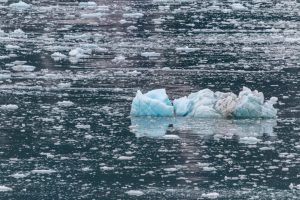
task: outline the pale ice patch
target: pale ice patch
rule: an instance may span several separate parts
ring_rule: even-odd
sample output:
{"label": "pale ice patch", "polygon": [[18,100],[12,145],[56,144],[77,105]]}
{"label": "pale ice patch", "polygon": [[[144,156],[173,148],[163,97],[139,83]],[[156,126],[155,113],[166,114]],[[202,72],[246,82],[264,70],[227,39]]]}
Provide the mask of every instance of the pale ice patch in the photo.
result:
{"label": "pale ice patch", "polygon": [[215,192],[210,192],[212,193],[205,193],[201,195],[201,197],[211,199],[217,199],[219,197],[219,193]]}
{"label": "pale ice patch", "polygon": [[244,137],[239,139],[240,143],[249,144],[256,144],[261,141],[261,140],[255,137]]}
{"label": "pale ice patch", "polygon": [[131,160],[135,158],[134,156],[122,156],[118,157],[118,160]]}
{"label": "pale ice patch", "polygon": [[15,30],[8,35],[15,38],[27,38],[27,34],[23,31],[21,29],[17,29]]}
{"label": "pale ice patch", "polygon": [[125,61],[126,59],[126,57],[122,55],[119,55],[115,57],[112,61],[112,62],[116,63],[120,63]]}
{"label": "pale ice patch", "polygon": [[143,17],[144,15],[145,14],[141,13],[135,12],[137,13],[127,13],[123,14],[123,17],[126,18],[137,18],[135,19]]}
{"label": "pale ice patch", "polygon": [[69,58],[70,62],[75,63],[76,63],[81,59],[88,58],[92,52],[91,49],[83,49],[78,47],[74,49],[72,49],[69,53]]}
{"label": "pale ice patch", "polygon": [[27,65],[16,65],[12,67],[12,70],[18,72],[31,72],[35,70],[35,66]]}
{"label": "pale ice patch", "polygon": [[74,105],[75,104],[71,101],[61,101],[57,102],[58,106],[63,107],[70,107]]}
{"label": "pale ice patch", "polygon": [[89,2],[80,2],[79,5],[81,7],[96,7],[97,5],[97,3],[92,1],[87,1]]}
{"label": "pale ice patch", "polygon": [[131,196],[141,196],[145,194],[141,191],[139,190],[128,190],[130,191],[126,191],[125,193]]}
{"label": "pale ice patch", "polygon": [[152,52],[145,52],[141,53],[141,56],[146,57],[159,57],[160,55],[160,53]]}
{"label": "pale ice patch", "polygon": [[51,57],[56,61],[58,61],[63,60],[67,58],[67,56],[59,52],[53,52],[55,53],[51,54]]}
{"label": "pale ice patch", "polygon": [[56,173],[56,171],[51,169],[34,169],[36,170],[32,170],[31,173],[36,174],[47,174]]}
{"label": "pale ice patch", "polygon": [[28,177],[27,176],[30,174],[28,173],[16,173],[11,175],[10,176],[17,179]]}
{"label": "pale ice patch", "polygon": [[0,192],[5,192],[12,191],[12,188],[6,186],[0,185]]}
{"label": "pale ice patch", "polygon": [[164,134],[163,139],[172,139],[177,140],[181,138],[177,135],[173,135],[169,134],[170,135],[165,135]]}
{"label": "pale ice patch", "polygon": [[6,105],[2,105],[0,106],[0,110],[12,111],[18,109],[18,106],[14,104],[10,104]]}
{"label": "pale ice patch", "polygon": [[18,1],[20,2],[10,4],[9,6],[10,8],[15,10],[22,11],[30,8],[31,6],[31,4],[28,4],[22,1]]}

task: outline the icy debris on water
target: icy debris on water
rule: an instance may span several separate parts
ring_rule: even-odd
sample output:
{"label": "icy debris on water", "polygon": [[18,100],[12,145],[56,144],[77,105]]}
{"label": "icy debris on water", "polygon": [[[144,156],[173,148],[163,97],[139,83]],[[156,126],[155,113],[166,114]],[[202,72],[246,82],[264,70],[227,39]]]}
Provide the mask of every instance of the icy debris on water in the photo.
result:
{"label": "icy debris on water", "polygon": [[27,38],[27,36],[25,32],[20,29],[17,29],[15,30],[9,34],[11,37],[18,38]]}
{"label": "icy debris on water", "polygon": [[92,1],[87,1],[89,2],[80,2],[79,5],[81,7],[96,7],[97,5],[97,3]]}
{"label": "icy debris on water", "polygon": [[125,193],[131,196],[141,196],[145,194],[141,191],[139,190],[138,190],[130,190],[126,192]]}
{"label": "icy debris on water", "polygon": [[53,52],[55,53],[51,54],[51,57],[56,61],[58,61],[63,60],[67,58],[67,56],[59,52]]}
{"label": "icy debris on water", "polygon": [[0,185],[0,192],[3,192],[12,191],[12,188],[6,186]]}
{"label": "icy debris on water", "polygon": [[18,106],[13,104],[10,104],[6,105],[2,105],[0,106],[0,110],[12,111],[18,109]]}
{"label": "icy debris on water", "polygon": [[249,144],[256,144],[261,141],[261,140],[255,137],[242,137],[244,138],[240,138],[240,143]]}
{"label": "icy debris on water", "polygon": [[74,105],[75,104],[71,101],[61,101],[57,102],[58,106],[63,107],[70,107]]}
{"label": "icy debris on water", "polygon": [[47,174],[56,173],[56,171],[51,169],[35,169],[37,170],[32,170],[31,173],[36,174]]}
{"label": "icy debris on water", "polygon": [[269,101],[264,101],[264,95],[256,90],[252,92],[248,87],[243,87],[243,89],[238,96],[233,93],[214,92],[208,89],[204,89],[181,98],[175,99],[172,103],[168,97],[165,89],[156,89],[144,94],[138,90],[136,96],[133,100],[131,108],[131,116],[148,116],[163,117],[184,116],[202,118],[271,118],[275,118],[277,114],[277,110],[273,106],[277,101],[277,97],[272,97]]}
{"label": "icy debris on water", "polygon": [[203,198],[213,199],[217,199],[219,197],[219,193],[215,192],[211,192],[213,193],[205,193],[201,195]]}
{"label": "icy debris on water", "polygon": [[31,6],[31,4],[28,4],[22,1],[17,2],[19,3],[13,3],[9,5],[10,8],[15,10],[22,11],[30,8]]}
{"label": "icy debris on water", "polygon": [[31,72],[35,70],[35,67],[30,65],[16,65],[12,67],[12,70],[18,72]]}

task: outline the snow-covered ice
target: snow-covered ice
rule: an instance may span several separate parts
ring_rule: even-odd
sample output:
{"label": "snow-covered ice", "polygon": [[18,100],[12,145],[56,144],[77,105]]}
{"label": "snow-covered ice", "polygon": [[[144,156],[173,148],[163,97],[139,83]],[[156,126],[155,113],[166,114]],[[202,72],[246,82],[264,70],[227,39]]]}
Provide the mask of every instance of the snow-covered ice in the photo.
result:
{"label": "snow-covered ice", "polygon": [[164,89],[153,90],[145,94],[138,91],[132,103],[131,114],[133,116],[175,116],[185,116],[201,118],[238,118],[236,119],[245,118],[275,118],[277,114],[277,110],[272,106],[277,103],[277,98],[273,97],[267,101],[264,100],[264,95],[256,90],[252,91],[248,87],[243,87],[243,89],[238,96],[233,93],[214,92],[209,89],[204,89],[181,98],[173,100],[173,106]]}

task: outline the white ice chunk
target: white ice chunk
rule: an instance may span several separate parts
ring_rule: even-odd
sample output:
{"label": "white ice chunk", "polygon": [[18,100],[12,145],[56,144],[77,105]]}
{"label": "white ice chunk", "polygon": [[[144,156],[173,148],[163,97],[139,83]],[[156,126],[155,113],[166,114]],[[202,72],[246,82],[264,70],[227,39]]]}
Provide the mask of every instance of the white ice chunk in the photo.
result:
{"label": "white ice chunk", "polygon": [[213,192],[211,193],[205,193],[201,195],[203,198],[213,199],[217,199],[219,197],[219,193]]}
{"label": "white ice chunk", "polygon": [[138,90],[136,96],[133,100],[131,110],[131,115],[134,116],[151,116],[164,117],[173,116],[173,107],[166,93],[165,89],[156,89],[158,90],[153,90],[145,94],[143,94],[139,91]]}
{"label": "white ice chunk", "polygon": [[240,143],[249,144],[256,144],[261,141],[261,140],[255,137],[242,137],[244,138],[240,138]]}
{"label": "white ice chunk", "polygon": [[126,192],[125,193],[131,196],[141,196],[145,194],[141,191],[139,190],[138,190],[130,190]]}
{"label": "white ice chunk", "polygon": [[14,30],[14,31],[10,33],[10,36],[17,38],[27,38],[27,36],[25,32],[20,29],[18,29]]}
{"label": "white ice chunk", "polygon": [[3,192],[12,191],[12,188],[6,186],[0,185],[0,192]]}
{"label": "white ice chunk", "polygon": [[24,10],[29,9],[31,6],[31,4],[28,4],[22,1],[17,2],[19,3],[13,3],[9,5],[10,8],[21,11]]}
{"label": "white ice chunk", "polygon": [[79,5],[81,7],[96,7],[97,5],[97,3],[95,2],[90,1],[86,2],[80,2]]}
{"label": "white ice chunk", "polygon": [[67,56],[59,52],[53,52],[55,53],[51,54],[51,57],[56,61],[63,60],[67,58]]}
{"label": "white ice chunk", "polygon": [[17,72],[30,72],[35,70],[35,67],[30,65],[15,65],[17,66],[13,66],[12,69]]}
{"label": "white ice chunk", "polygon": [[54,173],[57,171],[50,169],[34,169],[36,170],[32,170],[31,173],[36,174],[49,174]]}
{"label": "white ice chunk", "polygon": [[18,109],[18,106],[13,104],[10,104],[6,105],[2,105],[0,106],[0,110],[12,111]]}
{"label": "white ice chunk", "polygon": [[75,104],[71,101],[60,101],[56,103],[61,107],[70,107],[74,105]]}

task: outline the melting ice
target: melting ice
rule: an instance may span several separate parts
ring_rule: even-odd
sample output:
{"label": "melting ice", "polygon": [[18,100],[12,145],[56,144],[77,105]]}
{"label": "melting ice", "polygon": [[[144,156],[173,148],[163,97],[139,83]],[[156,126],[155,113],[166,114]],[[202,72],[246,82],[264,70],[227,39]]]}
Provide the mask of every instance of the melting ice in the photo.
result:
{"label": "melting ice", "polygon": [[136,96],[133,100],[131,110],[131,116],[149,116],[162,117],[183,116],[201,118],[275,118],[277,114],[277,110],[272,106],[277,103],[277,97],[272,97],[267,101],[264,100],[264,94],[256,90],[252,91],[248,87],[243,87],[243,90],[237,95],[231,92],[226,93],[220,92],[214,92],[209,89],[204,89],[184,97],[182,97],[171,102],[168,97],[165,89],[158,89],[150,91],[144,94],[138,90]]}

